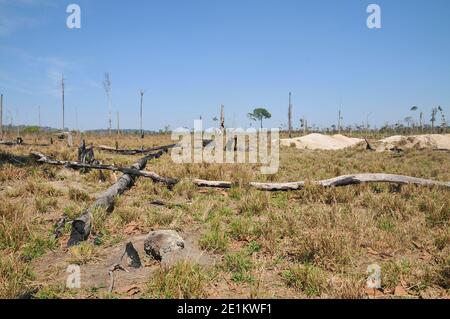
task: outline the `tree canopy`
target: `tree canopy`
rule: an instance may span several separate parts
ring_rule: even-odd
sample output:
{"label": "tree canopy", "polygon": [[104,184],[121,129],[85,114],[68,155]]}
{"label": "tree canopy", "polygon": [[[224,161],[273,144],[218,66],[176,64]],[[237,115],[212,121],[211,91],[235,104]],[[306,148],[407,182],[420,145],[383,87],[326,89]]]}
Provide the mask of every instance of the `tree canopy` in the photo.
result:
{"label": "tree canopy", "polygon": [[255,108],[252,113],[248,113],[248,117],[253,120],[255,121],[259,120],[261,128],[263,127],[262,123],[263,119],[266,119],[271,118],[271,114],[264,108]]}

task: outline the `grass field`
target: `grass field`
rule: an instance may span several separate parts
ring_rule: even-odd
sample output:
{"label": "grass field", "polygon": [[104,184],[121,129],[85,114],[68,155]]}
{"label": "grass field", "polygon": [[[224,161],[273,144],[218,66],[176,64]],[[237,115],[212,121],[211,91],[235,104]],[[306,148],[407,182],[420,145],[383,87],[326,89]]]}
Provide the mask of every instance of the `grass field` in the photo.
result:
{"label": "grass field", "polygon": [[[106,180],[99,183],[99,172],[93,170],[85,173],[61,167],[37,164],[28,154],[34,149],[56,159],[77,160],[77,147],[68,148],[64,142],[57,141],[49,147],[22,146],[0,146],[0,298],[13,298],[25,294],[38,298],[216,298],[223,297],[256,298],[367,298],[372,292],[365,290],[368,265],[375,263],[381,265],[382,287],[376,295],[388,298],[448,298],[450,294],[450,198],[449,189],[379,184],[361,185],[325,189],[310,184],[302,190],[285,192],[265,192],[245,187],[248,181],[287,181],[323,179],[351,173],[382,172],[407,175],[450,182],[450,166],[449,153],[429,150],[407,150],[401,154],[368,152],[362,147],[336,151],[302,151],[289,147],[281,149],[279,172],[273,175],[261,175],[257,164],[174,164],[168,154],[148,162],[147,169],[166,177],[180,178],[181,182],[172,189],[140,177],[134,186],[118,198],[113,213],[97,210],[91,236],[85,243],[69,249],[65,248],[70,231],[70,222],[66,225],[63,236],[52,240],[54,225],[64,212],[69,218],[74,218],[121,175],[105,171]],[[144,256],[145,271],[122,282],[110,293],[101,281],[83,274],[100,274],[108,279],[108,271],[102,265],[131,238],[145,234],[154,229],[174,229],[204,252],[211,262],[201,265],[183,261],[166,268]],[[170,144],[170,135],[150,135],[143,140],[134,136],[119,137],[118,142],[121,148]],[[228,190],[199,188],[190,181],[194,178],[238,181],[240,186]],[[65,270],[69,264],[81,264],[82,289],[65,289]],[[126,156],[96,150],[96,158],[104,163],[130,165],[139,159],[140,155]],[[109,136],[85,136],[87,143],[113,145]],[[166,206],[155,206],[150,203],[155,199],[177,204]]]}

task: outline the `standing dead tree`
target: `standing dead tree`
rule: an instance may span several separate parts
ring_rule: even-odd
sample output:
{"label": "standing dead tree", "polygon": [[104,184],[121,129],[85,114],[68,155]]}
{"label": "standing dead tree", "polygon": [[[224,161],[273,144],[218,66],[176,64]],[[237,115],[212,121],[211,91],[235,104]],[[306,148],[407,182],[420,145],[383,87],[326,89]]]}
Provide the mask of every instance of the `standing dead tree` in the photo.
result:
{"label": "standing dead tree", "polygon": [[143,107],[143,97],[145,92],[142,90],[140,90],[140,130],[141,138],[144,138],[144,134],[142,124]]}
{"label": "standing dead tree", "polygon": [[64,76],[63,74],[61,80],[61,84],[62,102],[62,132],[66,131],[65,130],[65,87]]}
{"label": "standing dead tree", "polygon": [[288,114],[288,124],[289,138],[292,138],[292,111],[291,96],[291,92],[289,92],[289,97]]}
{"label": "standing dead tree", "polygon": [[109,115],[109,119],[108,124],[109,122],[108,131],[110,136],[111,134],[112,123],[111,112],[111,84],[110,75],[107,71],[107,73],[105,73],[105,78],[103,82],[104,89],[107,97],[108,107]]}
{"label": "standing dead tree", "polygon": [[86,147],[86,144],[84,139],[83,139],[80,144],[79,148],[78,149],[78,161],[83,164],[90,164],[95,162],[94,150],[92,146],[90,147]]}
{"label": "standing dead tree", "polygon": [[221,107],[220,118],[220,128],[222,132],[223,133],[225,129],[225,123],[224,125],[225,120],[224,111],[224,106],[222,103]]}

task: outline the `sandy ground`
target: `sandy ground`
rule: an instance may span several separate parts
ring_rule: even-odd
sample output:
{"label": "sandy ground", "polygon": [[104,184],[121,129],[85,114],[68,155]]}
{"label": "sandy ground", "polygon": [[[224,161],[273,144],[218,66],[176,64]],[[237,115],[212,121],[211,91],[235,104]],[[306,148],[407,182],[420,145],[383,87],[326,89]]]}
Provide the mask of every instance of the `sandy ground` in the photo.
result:
{"label": "sandy ground", "polygon": [[430,134],[426,135],[422,135],[404,136],[399,135],[393,136],[383,139],[378,142],[382,143],[377,147],[377,151],[383,151],[391,149],[395,147],[402,148],[413,148],[418,149],[429,148],[446,150],[450,150],[450,134]]}
{"label": "sandy ground", "polygon": [[363,139],[355,138],[350,138],[343,135],[337,134],[332,136],[315,133],[296,138],[286,139],[280,139],[281,146],[294,146],[299,149],[324,150],[337,150],[346,148],[354,146],[364,141]]}
{"label": "sandy ground", "polygon": [[[446,150],[450,150],[450,134],[428,134],[426,135],[414,135],[408,136],[396,135],[374,142],[377,147],[377,151],[381,152],[395,148],[407,148],[422,149],[426,148]],[[313,133],[302,137],[282,139],[280,140],[281,146],[285,146],[289,147],[294,146],[298,149],[321,150],[337,150],[355,146],[364,141],[364,139],[346,137],[346,136],[338,134],[334,135],[326,135],[317,133]]]}

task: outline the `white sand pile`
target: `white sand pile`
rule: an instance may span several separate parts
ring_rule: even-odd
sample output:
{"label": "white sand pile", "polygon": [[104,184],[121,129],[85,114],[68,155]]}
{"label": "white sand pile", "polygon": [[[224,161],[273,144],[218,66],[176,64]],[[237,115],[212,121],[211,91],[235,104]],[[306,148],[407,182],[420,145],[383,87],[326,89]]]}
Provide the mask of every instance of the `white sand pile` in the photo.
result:
{"label": "white sand pile", "polygon": [[377,147],[377,151],[383,151],[391,149],[395,147],[402,148],[410,148],[421,149],[426,148],[439,149],[450,150],[450,134],[430,134],[426,135],[422,135],[404,136],[399,135],[393,136],[383,139],[378,142],[382,143]]}
{"label": "white sand pile", "polygon": [[355,138],[350,138],[339,134],[330,136],[316,133],[296,138],[286,139],[281,139],[280,142],[281,146],[294,146],[299,149],[322,150],[337,150],[346,148],[354,146],[364,141],[363,139]]}

